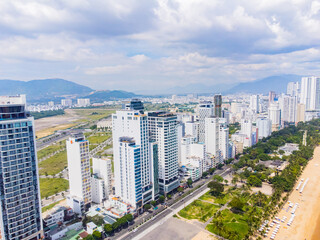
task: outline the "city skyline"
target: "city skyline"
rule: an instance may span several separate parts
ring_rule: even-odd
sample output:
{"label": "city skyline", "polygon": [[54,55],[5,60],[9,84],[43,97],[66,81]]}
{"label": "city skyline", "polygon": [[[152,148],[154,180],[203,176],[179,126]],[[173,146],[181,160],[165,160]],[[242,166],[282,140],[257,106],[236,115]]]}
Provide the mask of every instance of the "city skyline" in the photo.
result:
{"label": "city skyline", "polygon": [[97,1],[54,1],[27,1],[4,2],[0,5],[1,53],[1,78],[24,80],[60,77],[98,89],[117,89],[137,91],[146,91],[154,88],[166,89],[184,84],[199,84],[214,85],[222,82],[230,84],[237,82],[250,81],[272,75],[283,74],[317,75],[317,66],[319,62],[319,38],[317,32],[320,24],[319,15],[319,4],[315,1],[279,1],[275,2],[263,1],[254,5],[249,2],[236,2],[220,3],[216,1],[150,1]]}

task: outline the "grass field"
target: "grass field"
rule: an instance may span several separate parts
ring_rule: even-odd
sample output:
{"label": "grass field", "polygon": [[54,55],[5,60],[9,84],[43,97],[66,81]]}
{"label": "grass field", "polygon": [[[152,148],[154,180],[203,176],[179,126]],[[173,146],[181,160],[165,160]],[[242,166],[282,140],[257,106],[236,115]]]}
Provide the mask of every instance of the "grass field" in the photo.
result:
{"label": "grass field", "polygon": [[180,211],[179,214],[182,217],[188,219],[195,219],[205,222],[217,212],[220,207],[210,203],[204,202],[200,200],[196,200]]}
{"label": "grass field", "polygon": [[59,153],[39,163],[39,174],[42,175],[54,175],[60,172],[66,167],[67,167],[67,152],[65,151],[63,151]]}
{"label": "grass field", "polygon": [[236,214],[232,212],[228,209],[226,209],[221,212],[221,221],[219,221],[223,224],[219,227],[219,224],[215,223],[215,218],[212,223],[207,225],[207,230],[218,235],[225,237],[227,237],[226,234],[228,231],[228,234],[233,233],[232,239],[244,239],[244,237],[248,232],[249,228],[247,222],[248,216],[245,214]]}
{"label": "grass field", "polygon": [[65,141],[61,141],[55,144],[53,144],[37,152],[38,159],[41,159],[59,150],[65,149]]}
{"label": "grass field", "polygon": [[111,137],[111,134],[101,133],[97,133],[91,136],[87,137],[87,140],[89,140],[89,143],[95,145],[100,144],[105,141]]}
{"label": "grass field", "polygon": [[219,196],[216,197],[211,194],[210,191],[208,192],[199,198],[199,199],[207,201],[218,204],[223,205],[227,203],[231,198],[231,194],[229,193],[223,193]]}
{"label": "grass field", "polygon": [[82,118],[93,120],[99,120],[107,117],[116,111],[114,110],[110,110],[94,108],[95,109],[73,109],[74,112]]}
{"label": "grass field", "polygon": [[40,190],[41,198],[45,198],[53,195],[60,192],[65,191],[69,188],[69,184],[68,180],[61,178],[40,178]]}
{"label": "grass field", "polygon": [[62,201],[59,201],[48,205],[44,207],[42,207],[42,213],[47,211],[51,209],[55,206],[61,202]]}

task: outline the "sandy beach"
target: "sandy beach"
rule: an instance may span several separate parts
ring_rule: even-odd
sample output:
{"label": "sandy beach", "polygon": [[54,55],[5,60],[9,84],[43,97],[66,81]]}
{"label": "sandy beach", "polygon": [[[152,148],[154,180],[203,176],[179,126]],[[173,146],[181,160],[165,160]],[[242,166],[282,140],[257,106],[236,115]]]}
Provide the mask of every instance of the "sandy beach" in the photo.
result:
{"label": "sandy beach", "polygon": [[[286,221],[280,223],[280,227],[275,239],[278,240],[319,240],[320,238],[320,165],[320,147],[316,147],[314,154],[314,157],[308,164],[303,173],[297,182],[293,191],[289,197],[288,202],[284,206],[277,216],[281,219],[286,216]],[[295,217],[290,227],[287,224],[292,214],[291,212],[293,208],[289,206],[289,201],[294,205],[298,202],[298,206],[295,212]],[[308,179],[309,179],[302,193],[296,189],[296,188],[302,178],[304,183]],[[270,239],[271,234],[275,228],[275,226],[273,226],[265,239]],[[301,190],[302,184],[300,188]]]}

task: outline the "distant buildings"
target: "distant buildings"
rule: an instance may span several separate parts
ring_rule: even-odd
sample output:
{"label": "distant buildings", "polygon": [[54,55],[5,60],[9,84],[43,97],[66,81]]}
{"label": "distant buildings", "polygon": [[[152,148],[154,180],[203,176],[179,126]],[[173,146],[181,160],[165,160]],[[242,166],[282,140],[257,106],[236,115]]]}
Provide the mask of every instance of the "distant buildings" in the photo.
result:
{"label": "distant buildings", "polygon": [[4,96],[0,97],[0,142],[1,146],[0,151],[1,168],[0,183],[0,238],[8,240],[25,239],[42,239],[43,231],[41,213],[39,183],[38,164],[35,146],[35,135],[34,120],[26,111],[26,99],[24,94],[19,96]]}
{"label": "distant buildings", "polygon": [[268,109],[268,117],[271,121],[272,125],[272,131],[275,131],[279,130],[281,123],[281,111],[279,107],[279,103],[277,102],[271,102]]}
{"label": "distant buildings", "polygon": [[90,106],[90,99],[88,98],[81,98],[77,99],[77,106],[80,107],[85,107]]}
{"label": "distant buildings", "polygon": [[69,107],[72,106],[72,99],[62,99],[61,101],[61,105],[65,107]]}
{"label": "distant buildings", "polygon": [[198,105],[198,110],[199,128],[199,142],[205,142],[205,119],[209,117],[214,116],[214,106],[211,101],[210,103],[209,101],[207,102],[203,102]]}

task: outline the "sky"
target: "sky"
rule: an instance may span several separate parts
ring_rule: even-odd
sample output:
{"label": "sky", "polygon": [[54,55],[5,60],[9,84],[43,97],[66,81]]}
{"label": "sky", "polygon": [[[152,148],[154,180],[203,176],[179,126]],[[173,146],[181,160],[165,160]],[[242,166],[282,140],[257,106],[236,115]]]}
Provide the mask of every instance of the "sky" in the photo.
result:
{"label": "sky", "polygon": [[137,92],[165,91],[172,88],[192,84],[202,84],[210,86],[217,84],[233,84],[281,74],[319,75],[320,47],[320,1],[296,0],[261,0],[257,1],[249,0],[155,0],[36,0],[1,0],[0,5],[0,79],[28,80],[50,78],[63,78],[98,90],[115,89]]}

